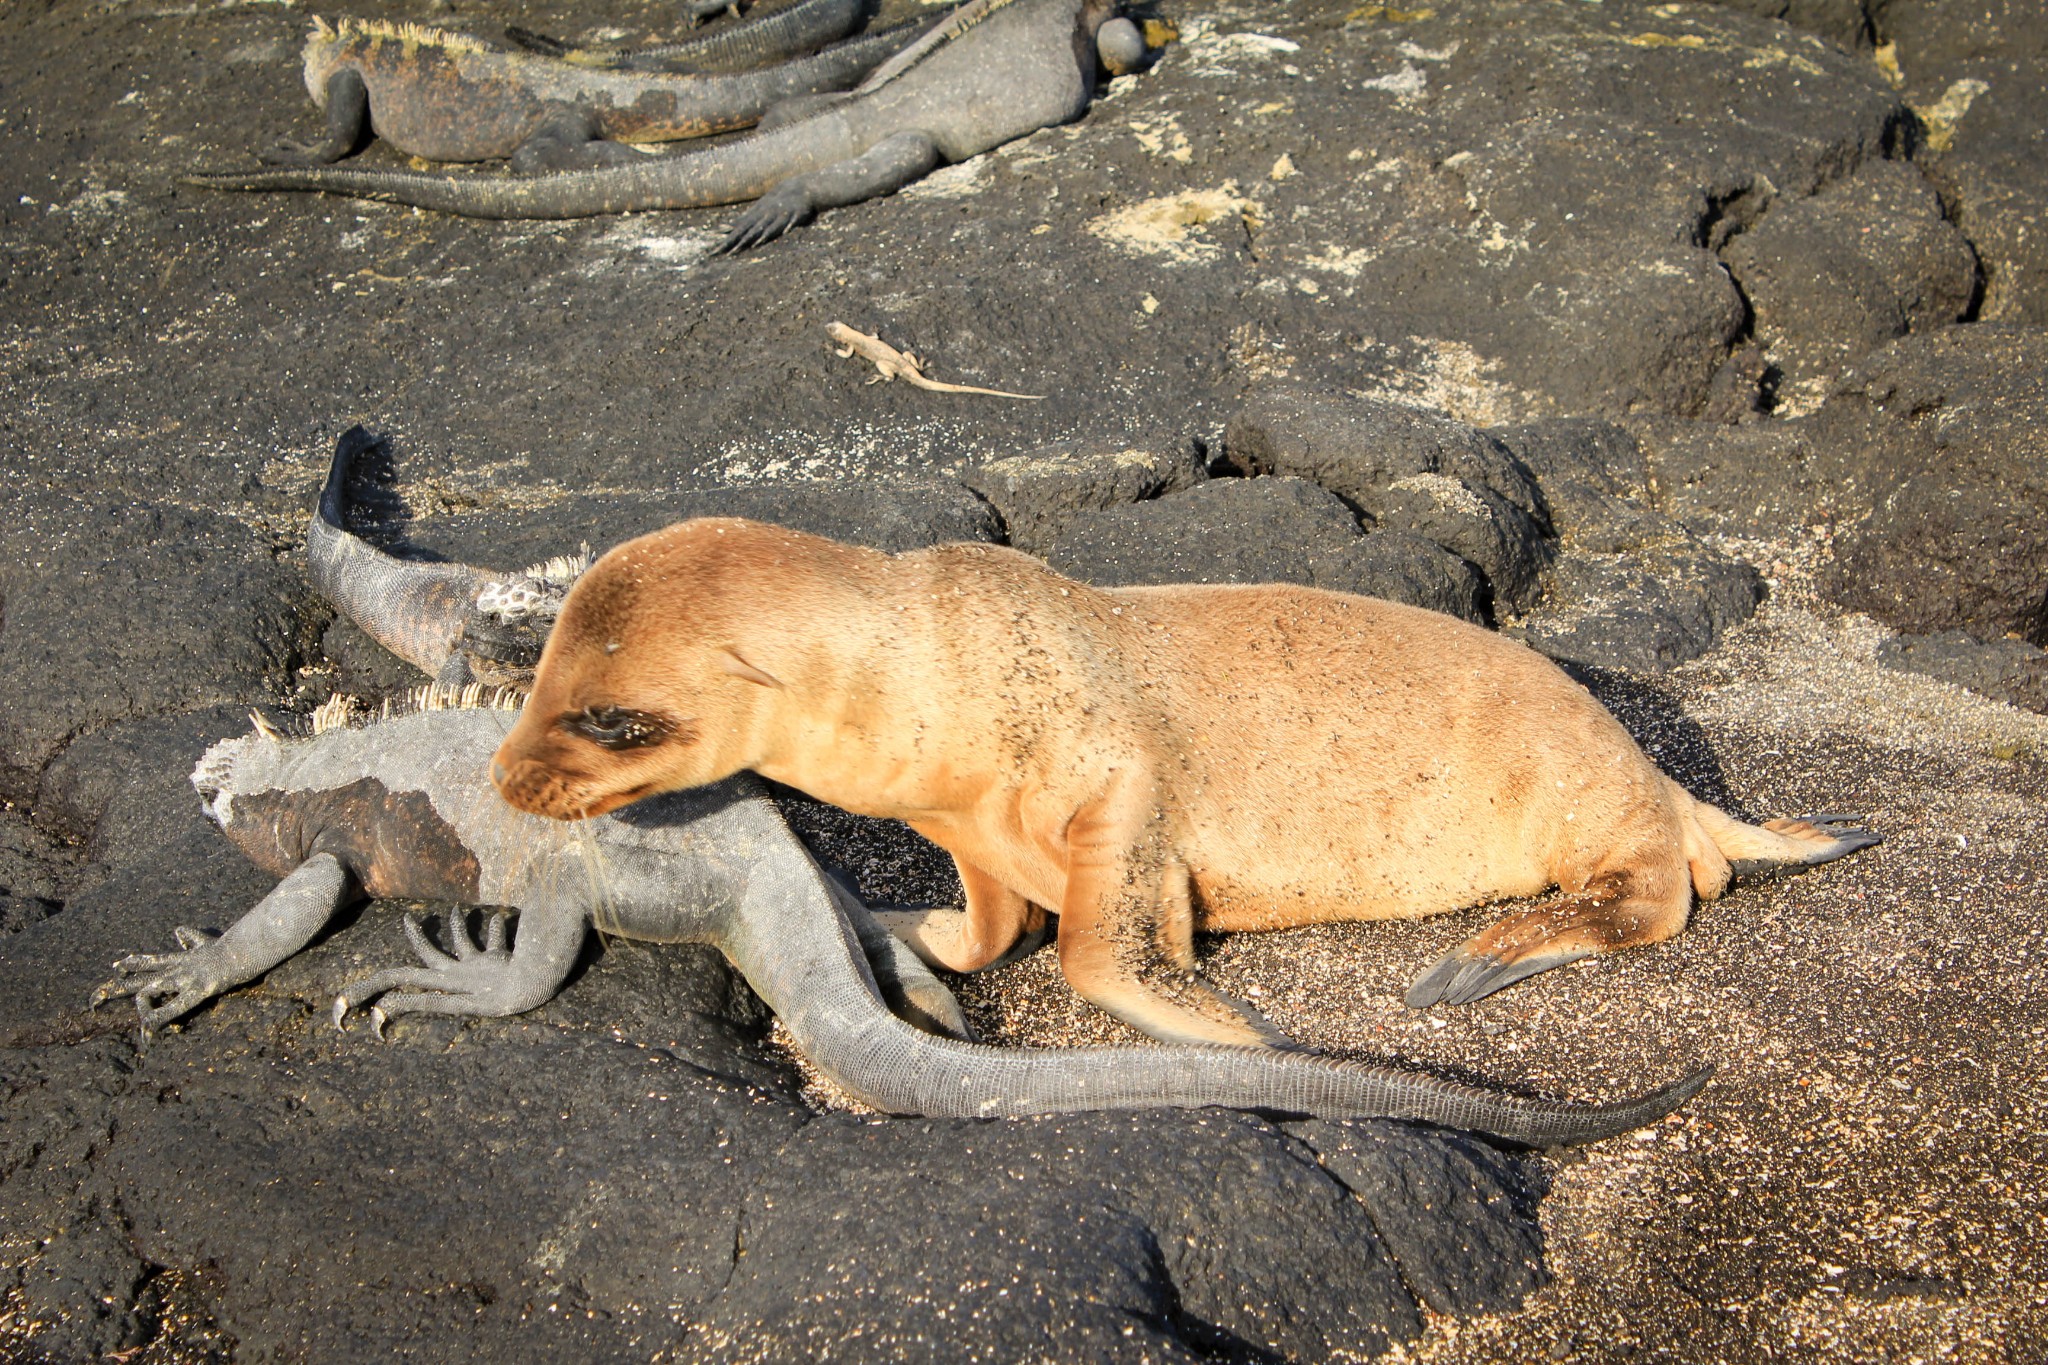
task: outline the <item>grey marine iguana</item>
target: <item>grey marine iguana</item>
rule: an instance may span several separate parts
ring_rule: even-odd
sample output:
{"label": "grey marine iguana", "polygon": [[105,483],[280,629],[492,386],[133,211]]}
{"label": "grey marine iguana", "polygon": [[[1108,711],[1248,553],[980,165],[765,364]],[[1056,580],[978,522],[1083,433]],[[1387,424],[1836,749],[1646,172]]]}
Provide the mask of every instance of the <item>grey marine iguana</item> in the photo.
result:
{"label": "grey marine iguana", "polygon": [[755,13],[739,23],[673,42],[627,49],[585,47],[508,24],[505,37],[525,51],[599,69],[669,72],[740,71],[803,55],[852,32],[865,14],[865,0],[795,0],[768,13]]}
{"label": "grey marine iguana", "polygon": [[493,706],[448,708],[445,692],[439,705],[358,725],[331,712],[310,736],[290,738],[267,726],[208,748],[191,778],[214,820],[249,857],[284,881],[218,939],[180,929],[181,952],[126,956],[93,1002],[133,995],[146,1028],[170,1020],[275,966],[305,945],[352,893],[515,907],[519,911],[509,948],[501,917],[478,945],[461,922],[451,923],[446,954],[407,920],[421,966],[388,968],[344,989],[334,1015],[374,1002],[381,1014],[509,1015],[537,1007],[560,989],[593,926],[622,938],[714,944],[774,1011],[809,1062],[858,1100],[887,1112],[944,1117],[991,1117],[1131,1108],[1224,1106],[1296,1115],[1402,1118],[1471,1130],[1530,1146],[1593,1141],[1652,1122],[1688,1100],[1707,1080],[1707,1069],[1634,1099],[1592,1106],[1531,1099],[1389,1067],[1289,1051],[1193,1045],[1030,1050],[983,1045],[921,1031],[887,1009],[847,902],[804,851],[754,778],[743,775],[573,825],[516,812],[500,799],[485,774],[510,718]]}
{"label": "grey marine iguana", "polygon": [[1045,127],[1067,122],[1084,112],[1096,87],[1098,39],[1107,31],[1112,51],[1125,51],[1133,25],[1110,16],[1116,0],[973,0],[874,70],[852,92],[785,103],[751,135],[705,150],[635,159],[632,163],[525,177],[320,167],[187,176],[184,183],[226,190],[310,190],[387,201],[488,219],[567,218],[649,209],[704,207],[752,200],[718,249],[735,252],[771,240],[822,210],[893,192],[945,162],[958,162]]}
{"label": "grey marine iguana", "polygon": [[[326,119],[325,136],[315,144],[281,140],[259,156],[268,163],[293,166],[325,165],[356,151],[371,130],[405,153],[439,161],[464,162],[510,157],[514,168],[527,171],[645,161],[647,154],[627,145],[699,137],[753,125],[769,108],[796,96],[844,89],[913,39],[915,26],[857,37],[810,56],[748,71],[700,73],[604,69],[523,51],[495,49],[468,35],[411,25],[347,19],[331,24],[317,17],[302,54],[305,85]],[[858,0],[810,0],[847,9],[847,27],[858,15]]]}
{"label": "grey marine iguana", "polygon": [[444,685],[483,684],[520,688],[530,685],[544,640],[570,584],[592,560],[588,547],[510,575],[460,564],[399,559],[381,552],[347,530],[347,480],[355,461],[381,441],[358,425],[340,436],[308,533],[307,556],[313,585],[336,607],[378,643]]}

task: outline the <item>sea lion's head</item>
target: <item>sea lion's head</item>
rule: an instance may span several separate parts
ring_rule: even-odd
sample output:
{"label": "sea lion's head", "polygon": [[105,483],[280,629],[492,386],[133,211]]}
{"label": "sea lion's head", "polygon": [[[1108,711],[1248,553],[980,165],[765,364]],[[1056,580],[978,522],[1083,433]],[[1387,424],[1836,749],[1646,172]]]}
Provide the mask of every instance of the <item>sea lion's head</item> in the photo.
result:
{"label": "sea lion's head", "polygon": [[743,520],[707,518],[684,522],[620,546],[599,559],[572,588],[543,650],[529,701],[494,757],[491,779],[510,805],[557,820],[594,817],[650,795],[713,782],[756,763],[763,716],[782,687],[777,678],[750,660],[745,638],[776,612],[767,600],[788,558],[814,538]]}

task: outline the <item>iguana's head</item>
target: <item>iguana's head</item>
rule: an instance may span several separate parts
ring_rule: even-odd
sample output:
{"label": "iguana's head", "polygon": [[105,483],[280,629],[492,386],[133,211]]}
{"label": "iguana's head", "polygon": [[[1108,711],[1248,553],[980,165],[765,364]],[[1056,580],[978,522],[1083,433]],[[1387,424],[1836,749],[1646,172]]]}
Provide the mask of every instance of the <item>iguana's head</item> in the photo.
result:
{"label": "iguana's head", "polygon": [[573,583],[591,565],[592,557],[587,544],[578,554],[560,556],[503,579],[488,581],[480,590],[454,646],[465,659],[471,678],[488,686],[524,689],[531,685],[543,647]]}
{"label": "iguana's head", "polygon": [[[339,694],[309,715],[274,724],[253,710],[251,732],[211,745],[190,776],[210,818],[254,863],[282,877],[317,849],[345,855],[352,872],[371,893],[433,897],[473,887],[476,859],[434,809],[433,789],[450,784],[482,792],[484,758],[519,704],[517,692],[474,685],[460,688],[429,686],[373,706]],[[421,778],[437,761],[457,772],[454,778]]]}
{"label": "iguana's head", "polygon": [[570,592],[544,650],[528,704],[497,752],[492,778],[507,801],[519,809],[562,820],[599,815],[654,793],[702,785],[757,765],[783,685],[777,676],[784,639],[775,622],[803,609],[804,561],[844,550],[828,540],[740,519],[708,518],[684,522],[620,546],[599,559]]}

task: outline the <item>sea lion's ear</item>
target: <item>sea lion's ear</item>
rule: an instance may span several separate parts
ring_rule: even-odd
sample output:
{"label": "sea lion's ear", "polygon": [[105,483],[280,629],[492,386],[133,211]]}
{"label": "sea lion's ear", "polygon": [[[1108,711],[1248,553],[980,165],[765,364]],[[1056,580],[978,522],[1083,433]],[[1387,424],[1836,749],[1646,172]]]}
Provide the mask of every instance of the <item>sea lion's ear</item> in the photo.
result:
{"label": "sea lion's ear", "polygon": [[721,667],[729,674],[763,686],[779,688],[783,686],[779,679],[751,664],[732,650],[724,649],[719,652]]}

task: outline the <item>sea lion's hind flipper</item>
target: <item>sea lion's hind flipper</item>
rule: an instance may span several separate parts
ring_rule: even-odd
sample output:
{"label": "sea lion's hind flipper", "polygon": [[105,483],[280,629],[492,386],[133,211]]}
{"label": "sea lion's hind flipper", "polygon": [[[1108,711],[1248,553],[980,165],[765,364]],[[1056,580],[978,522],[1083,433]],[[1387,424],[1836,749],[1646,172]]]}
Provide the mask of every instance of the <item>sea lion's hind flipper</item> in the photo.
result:
{"label": "sea lion's hind flipper", "polygon": [[1468,1004],[1540,972],[1570,964],[1593,954],[1592,948],[1533,954],[1511,961],[1503,961],[1473,951],[1469,941],[1444,956],[1410,987],[1403,1000],[1410,1008],[1425,1008],[1438,1003],[1457,1005]]}
{"label": "sea lion's hind flipper", "polygon": [[325,106],[326,134],[318,143],[303,143],[281,138],[257,155],[264,165],[298,167],[332,164],[352,154],[369,140],[371,129],[368,88],[360,72],[352,66],[338,67],[327,81]]}
{"label": "sea lion's hind flipper", "polygon": [[1680,931],[1690,909],[1691,886],[1682,882],[1666,895],[1655,888],[1674,878],[1624,872],[1602,875],[1580,892],[1566,894],[1502,919],[1449,952],[1409,989],[1404,1002],[1414,1009],[1441,1003],[1465,1005],[1539,972],[1620,948],[1660,941]]}
{"label": "sea lion's hind flipper", "polygon": [[1880,834],[1862,827],[1864,816],[1839,812],[1824,812],[1747,824],[1706,803],[1695,803],[1692,810],[1699,827],[1726,858],[1734,875],[1750,877],[1777,869],[1798,869],[1830,862],[1883,841]]}

